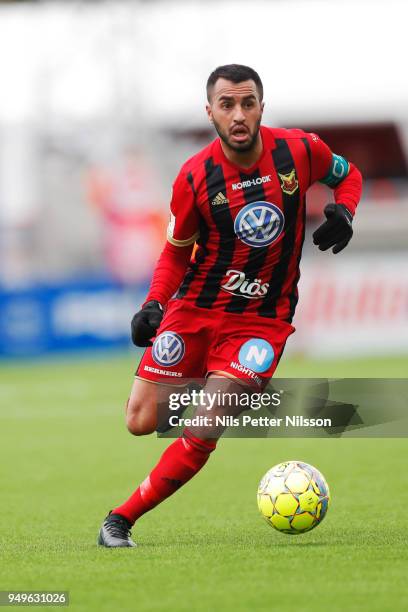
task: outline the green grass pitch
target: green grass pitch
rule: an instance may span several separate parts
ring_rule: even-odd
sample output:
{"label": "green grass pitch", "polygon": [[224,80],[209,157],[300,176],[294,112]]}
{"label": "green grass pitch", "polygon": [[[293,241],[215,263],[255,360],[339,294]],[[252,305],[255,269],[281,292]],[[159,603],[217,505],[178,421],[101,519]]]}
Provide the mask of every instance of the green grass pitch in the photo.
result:
{"label": "green grass pitch", "polygon": [[[96,538],[100,523],[109,509],[126,498],[150,470],[168,441],[151,436],[137,439],[129,435],[124,426],[124,407],[135,364],[128,356],[101,358],[0,366],[1,496],[0,547],[0,590],[69,590],[72,610],[94,611],[135,610],[219,611],[279,610],[371,612],[408,609],[407,572],[408,488],[406,439],[291,439],[223,440],[202,472],[174,496],[140,520],[133,532],[139,548],[119,550],[97,549]],[[332,505],[323,524],[308,534],[290,537],[274,531],[260,518],[255,501],[258,481],[270,466],[287,459],[299,459],[316,465],[326,477],[332,490]],[[329,376],[404,377],[408,372],[407,358],[374,359],[324,362],[283,359],[279,369],[279,376]]]}

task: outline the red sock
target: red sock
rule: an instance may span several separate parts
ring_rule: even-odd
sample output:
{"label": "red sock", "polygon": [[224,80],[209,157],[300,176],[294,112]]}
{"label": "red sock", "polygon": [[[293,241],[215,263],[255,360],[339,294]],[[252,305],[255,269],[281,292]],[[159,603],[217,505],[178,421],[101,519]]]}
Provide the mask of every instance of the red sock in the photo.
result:
{"label": "red sock", "polygon": [[132,524],[142,515],[150,510],[172,494],[189,480],[205,465],[211,452],[215,449],[217,440],[202,440],[195,437],[184,429],[183,436],[177,439],[165,450],[158,463],[149,475],[126,502],[111,512],[122,515]]}

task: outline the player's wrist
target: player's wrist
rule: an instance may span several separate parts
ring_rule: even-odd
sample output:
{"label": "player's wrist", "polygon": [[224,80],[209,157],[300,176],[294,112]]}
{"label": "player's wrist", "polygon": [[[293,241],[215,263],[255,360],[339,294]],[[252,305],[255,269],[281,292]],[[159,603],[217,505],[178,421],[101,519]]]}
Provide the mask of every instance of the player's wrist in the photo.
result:
{"label": "player's wrist", "polygon": [[351,210],[350,209],[348,205],[342,202],[335,202],[336,206],[341,207],[341,208],[344,212],[347,218],[351,221],[353,221],[354,216],[354,212]]}
{"label": "player's wrist", "polygon": [[141,308],[144,309],[147,307],[157,307],[162,312],[164,312],[164,307],[158,300],[153,298],[154,299],[151,299],[147,300],[143,303]]}

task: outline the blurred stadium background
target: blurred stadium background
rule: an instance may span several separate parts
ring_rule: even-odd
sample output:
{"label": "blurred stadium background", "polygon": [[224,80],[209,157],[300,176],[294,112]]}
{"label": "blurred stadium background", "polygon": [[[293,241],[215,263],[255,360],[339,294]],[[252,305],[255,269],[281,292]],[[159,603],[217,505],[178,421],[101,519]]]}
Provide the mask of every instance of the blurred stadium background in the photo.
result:
{"label": "blurred stadium background", "polygon": [[297,127],[316,132],[335,150],[356,163],[365,177],[364,194],[355,223],[355,236],[347,251],[335,258],[312,247],[310,234],[320,221],[322,209],[331,192],[319,184],[310,193],[299,305],[295,323],[299,331],[288,342],[288,353],[309,358],[408,355],[408,166],[408,82],[405,76],[406,2],[291,0],[279,2],[205,1],[116,1],[109,2],[0,2],[0,292],[0,356],[6,360],[93,349],[129,349],[129,320],[144,298],[155,262],[163,245],[172,182],[182,162],[214,137],[206,119],[204,87],[209,72],[218,65],[234,62],[252,65],[264,80],[266,107],[264,123],[276,126]]}

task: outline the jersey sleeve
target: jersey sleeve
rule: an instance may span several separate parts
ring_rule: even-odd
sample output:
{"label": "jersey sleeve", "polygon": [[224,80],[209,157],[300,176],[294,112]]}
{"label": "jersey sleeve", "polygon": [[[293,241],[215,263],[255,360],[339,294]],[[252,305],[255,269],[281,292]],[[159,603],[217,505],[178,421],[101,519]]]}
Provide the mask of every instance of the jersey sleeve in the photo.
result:
{"label": "jersey sleeve", "polygon": [[308,133],[307,138],[310,148],[311,184],[318,181],[333,189],[335,202],[346,206],[353,215],[361,197],[362,189],[362,177],[360,171],[350,162],[340,155],[333,153],[326,143],[324,143],[315,133]]}
{"label": "jersey sleeve", "polygon": [[164,307],[179,287],[185,275],[189,263],[193,248],[193,244],[182,247],[176,247],[167,241],[165,246],[157,263],[155,269],[149,291],[144,304],[151,300],[156,300]]}
{"label": "jersey sleeve", "polygon": [[173,185],[172,197],[170,207],[170,219],[167,231],[167,239],[173,246],[184,247],[193,244],[197,239],[199,235],[199,218],[198,211],[196,207],[195,198],[193,187],[189,182],[183,171],[177,177]]}
{"label": "jersey sleeve", "polygon": [[307,133],[307,139],[309,144],[311,155],[310,154],[311,162],[311,184],[317,181],[322,181],[328,174],[332,161],[333,154],[327,144],[322,141],[319,136],[313,133]]}

